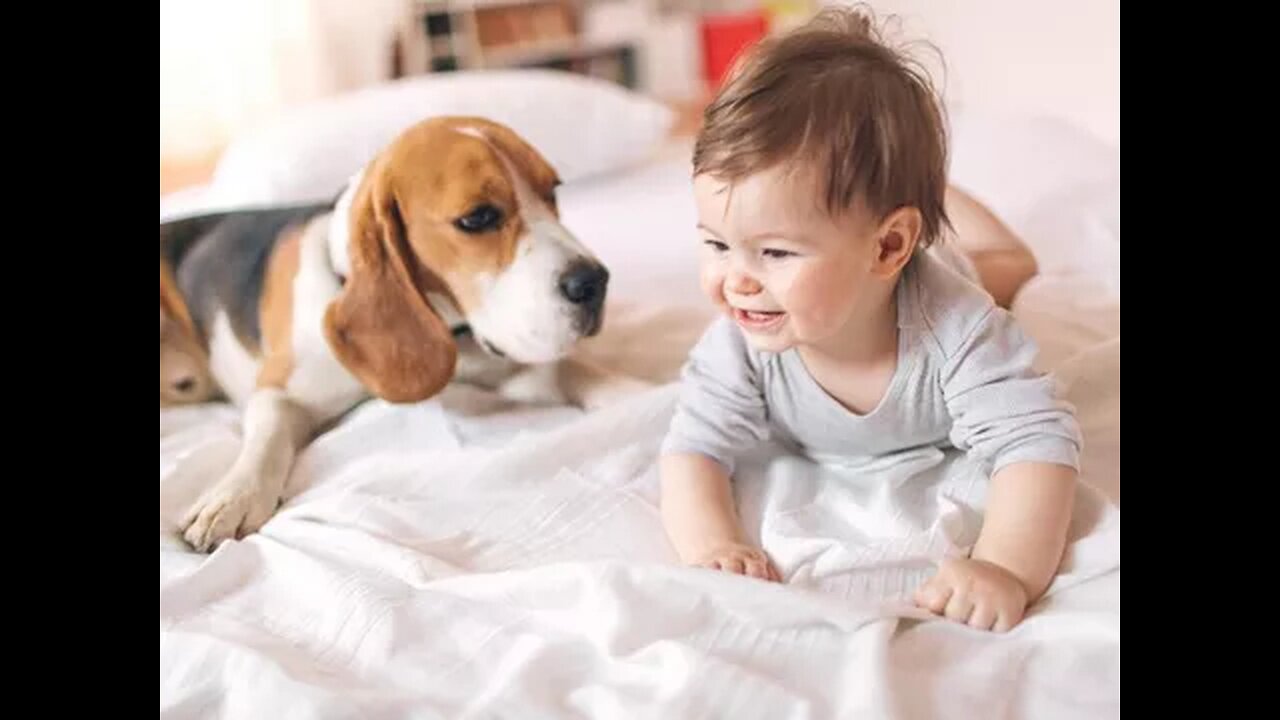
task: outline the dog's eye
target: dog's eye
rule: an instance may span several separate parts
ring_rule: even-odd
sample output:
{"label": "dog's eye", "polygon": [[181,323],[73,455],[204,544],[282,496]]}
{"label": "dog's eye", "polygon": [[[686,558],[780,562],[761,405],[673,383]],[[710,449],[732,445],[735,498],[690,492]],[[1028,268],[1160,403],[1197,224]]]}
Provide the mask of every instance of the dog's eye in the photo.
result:
{"label": "dog's eye", "polygon": [[490,231],[497,228],[501,221],[501,212],[493,206],[488,204],[478,206],[466,215],[457,219],[454,224],[462,231],[470,233],[477,233]]}

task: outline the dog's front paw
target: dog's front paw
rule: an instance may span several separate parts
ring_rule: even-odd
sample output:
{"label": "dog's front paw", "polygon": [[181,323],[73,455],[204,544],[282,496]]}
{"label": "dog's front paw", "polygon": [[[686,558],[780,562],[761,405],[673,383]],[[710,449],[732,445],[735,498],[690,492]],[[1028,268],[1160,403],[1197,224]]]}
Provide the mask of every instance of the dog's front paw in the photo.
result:
{"label": "dog's front paw", "polygon": [[225,540],[242,537],[258,530],[274,513],[279,503],[279,494],[271,491],[252,479],[232,475],[227,477],[202,495],[194,504],[182,522],[183,536],[187,543],[200,552],[208,552]]}

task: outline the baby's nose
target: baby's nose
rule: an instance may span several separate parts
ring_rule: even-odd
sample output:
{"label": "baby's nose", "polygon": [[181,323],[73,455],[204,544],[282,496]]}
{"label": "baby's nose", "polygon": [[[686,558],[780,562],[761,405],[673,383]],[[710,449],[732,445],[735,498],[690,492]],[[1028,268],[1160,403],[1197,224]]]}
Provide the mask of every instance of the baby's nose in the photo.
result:
{"label": "baby's nose", "polygon": [[731,273],[727,279],[726,284],[728,291],[734,294],[741,295],[753,295],[759,293],[762,289],[762,285],[754,278],[748,274],[744,273]]}

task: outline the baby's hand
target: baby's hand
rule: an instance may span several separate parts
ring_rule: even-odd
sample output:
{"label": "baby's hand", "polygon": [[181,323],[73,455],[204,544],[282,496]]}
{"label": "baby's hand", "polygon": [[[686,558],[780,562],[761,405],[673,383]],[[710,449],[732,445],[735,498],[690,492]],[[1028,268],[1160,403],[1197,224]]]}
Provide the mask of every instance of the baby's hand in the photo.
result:
{"label": "baby's hand", "polygon": [[690,564],[710,569],[716,569],[749,576],[768,581],[780,582],[782,577],[762,550],[740,543],[727,543],[713,548],[696,559]]}
{"label": "baby's hand", "polygon": [[993,563],[967,558],[947,558],[941,565],[938,573],[915,591],[915,604],[954,621],[979,629],[1005,633],[1021,621],[1027,605],[1027,593],[1021,581],[1009,571]]}

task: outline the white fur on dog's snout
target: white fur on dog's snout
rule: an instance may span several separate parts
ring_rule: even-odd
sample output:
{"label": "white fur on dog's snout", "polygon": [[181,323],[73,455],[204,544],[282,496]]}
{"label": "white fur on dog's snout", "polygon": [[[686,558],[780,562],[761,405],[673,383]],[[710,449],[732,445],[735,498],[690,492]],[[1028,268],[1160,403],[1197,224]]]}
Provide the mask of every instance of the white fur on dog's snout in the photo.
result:
{"label": "white fur on dog's snout", "polygon": [[[560,280],[571,267],[584,261],[595,263],[600,262],[560,222],[545,201],[532,190],[527,180],[499,148],[489,143],[510,177],[526,232],[519,240],[514,261],[506,270],[495,276],[478,278],[480,304],[468,314],[468,320],[475,334],[512,360],[524,363],[546,363],[562,358],[583,335],[582,329],[595,325],[581,316],[591,310],[568,300],[560,289]],[[483,134],[464,132],[484,139]]]}
{"label": "white fur on dog's snout", "polygon": [[468,319],[476,335],[513,360],[524,363],[550,362],[561,358],[582,335],[580,328],[589,326],[579,318],[587,309],[568,300],[560,290],[560,279],[574,263],[593,257],[577,250],[577,243],[559,223],[542,220],[531,222],[527,221],[529,230],[519,243],[514,261],[506,271],[498,275],[479,279],[481,303],[470,314]]}

